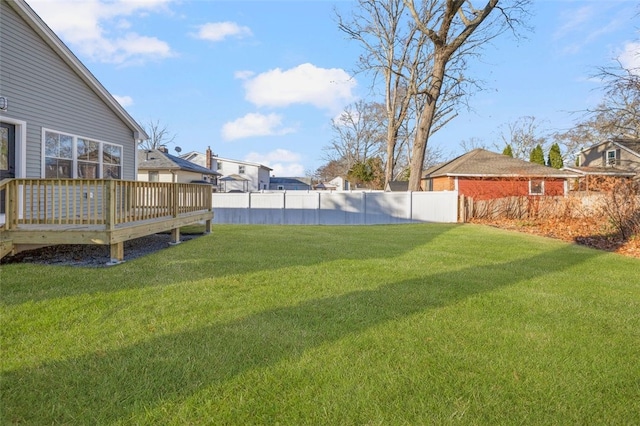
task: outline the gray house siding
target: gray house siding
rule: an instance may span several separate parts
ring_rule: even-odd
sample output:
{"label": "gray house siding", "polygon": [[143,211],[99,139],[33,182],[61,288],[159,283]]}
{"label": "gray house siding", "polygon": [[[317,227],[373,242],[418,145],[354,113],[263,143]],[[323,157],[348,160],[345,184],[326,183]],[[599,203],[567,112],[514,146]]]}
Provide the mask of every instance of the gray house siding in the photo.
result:
{"label": "gray house siding", "polygon": [[135,153],[137,148],[133,129],[120,119],[95,91],[47,43],[7,2],[2,0],[0,4],[0,65],[0,95],[8,98],[8,108],[1,116],[26,122],[26,145],[25,149],[26,167],[22,177],[42,177],[43,160],[42,153],[43,129],[49,130],[122,146],[122,179],[136,179]]}
{"label": "gray house siding", "polygon": [[[611,166],[633,171],[640,172],[640,152],[636,152],[624,147],[624,145],[617,144],[612,141],[599,144],[592,147],[581,152],[579,161],[580,166],[589,167],[606,167]],[[609,151],[615,152],[615,159],[610,161],[606,158]]]}

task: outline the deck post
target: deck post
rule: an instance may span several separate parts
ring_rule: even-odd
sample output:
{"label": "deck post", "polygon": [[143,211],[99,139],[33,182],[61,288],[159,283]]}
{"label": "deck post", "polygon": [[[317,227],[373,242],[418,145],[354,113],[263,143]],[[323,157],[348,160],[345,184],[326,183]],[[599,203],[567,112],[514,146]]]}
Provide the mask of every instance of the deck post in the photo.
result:
{"label": "deck post", "polygon": [[171,240],[169,244],[172,245],[176,245],[181,243],[180,238],[180,228],[173,228],[171,231]]}
{"label": "deck post", "polygon": [[124,262],[124,242],[119,242],[117,243],[112,243],[110,246],[110,261],[106,264],[110,266],[119,264]]}
{"label": "deck post", "polygon": [[17,222],[18,218],[18,186],[16,180],[12,180],[6,185],[5,196],[5,229],[10,230],[16,227]]}
{"label": "deck post", "polygon": [[103,207],[105,210],[104,214],[106,230],[111,231],[115,228],[116,216],[116,186],[114,180],[105,180],[105,202]]}

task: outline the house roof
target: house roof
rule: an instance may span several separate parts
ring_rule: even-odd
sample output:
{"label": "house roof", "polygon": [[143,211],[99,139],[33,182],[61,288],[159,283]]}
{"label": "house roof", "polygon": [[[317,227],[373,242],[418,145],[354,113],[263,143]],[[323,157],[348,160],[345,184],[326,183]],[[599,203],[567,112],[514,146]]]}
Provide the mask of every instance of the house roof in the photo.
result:
{"label": "house roof", "polygon": [[562,169],[567,170],[584,175],[614,176],[625,177],[634,177],[637,173],[631,170],[613,167],[582,167],[565,167]]}
{"label": "house roof", "polygon": [[270,184],[301,184],[311,186],[311,178],[301,177],[270,177]]}
{"label": "house roof", "polygon": [[478,148],[464,154],[450,161],[429,168],[423,172],[423,179],[446,176],[485,177],[509,177],[524,176],[558,178],[568,178],[577,177],[576,173],[570,171],[560,170],[550,167],[540,165]]}
{"label": "house roof", "polygon": [[221,181],[249,181],[249,180],[237,174],[232,174],[219,179]]}
{"label": "house roof", "polygon": [[179,157],[174,156],[170,154],[157,149],[152,150],[138,150],[138,170],[180,170],[194,172],[214,176],[219,176],[222,174],[206,168]]}
{"label": "house roof", "polygon": [[258,163],[229,159],[216,156],[212,156],[212,160],[219,161],[231,162],[239,164],[249,165],[257,167],[266,169],[270,171],[274,170],[273,169]]}
{"label": "house roof", "polygon": [[134,138],[140,140],[149,139],[143,127],[137,123],[75,55],[24,0],[13,0],[6,3],[15,10],[18,15],[22,17],[25,21],[49,46],[97,95],[133,132]]}

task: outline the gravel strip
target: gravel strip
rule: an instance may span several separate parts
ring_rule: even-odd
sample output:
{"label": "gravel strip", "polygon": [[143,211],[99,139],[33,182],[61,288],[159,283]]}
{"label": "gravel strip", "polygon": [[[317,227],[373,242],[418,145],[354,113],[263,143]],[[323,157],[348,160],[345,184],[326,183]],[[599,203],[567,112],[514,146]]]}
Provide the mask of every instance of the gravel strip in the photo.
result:
{"label": "gravel strip", "polygon": [[[21,263],[60,265],[83,267],[106,267],[110,260],[110,249],[108,245],[56,245],[33,250],[24,251],[12,256],[7,256],[0,260],[0,264]],[[154,234],[124,242],[124,260],[128,261],[170,247],[171,234]],[[202,235],[181,234],[181,243]]]}

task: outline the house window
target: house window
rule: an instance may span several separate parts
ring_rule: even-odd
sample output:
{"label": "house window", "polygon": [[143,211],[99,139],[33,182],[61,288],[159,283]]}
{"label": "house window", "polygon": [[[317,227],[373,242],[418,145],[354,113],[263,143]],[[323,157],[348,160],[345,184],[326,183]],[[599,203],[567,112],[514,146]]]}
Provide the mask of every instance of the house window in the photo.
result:
{"label": "house window", "polygon": [[616,165],[616,151],[614,150],[608,150],[606,153],[606,165],[610,166],[615,165]]}
{"label": "house window", "polygon": [[238,173],[240,174],[244,174],[245,172],[245,166],[241,165],[238,168]]}
{"label": "house window", "polygon": [[120,146],[104,143],[103,146],[103,178],[118,179],[122,178],[121,168],[122,170],[122,147]]}
{"label": "house window", "polygon": [[529,194],[532,195],[543,195],[544,193],[544,181],[540,179],[533,179],[529,181]]}
{"label": "house window", "polygon": [[77,178],[94,179],[98,177],[100,144],[97,142],[78,138],[77,143]]}
{"label": "house window", "polygon": [[69,178],[73,177],[73,136],[59,134],[51,132],[45,132],[45,169],[44,178]]}
{"label": "house window", "polygon": [[284,186],[282,185],[277,185],[277,189],[280,190],[284,190]]}
{"label": "house window", "polygon": [[217,169],[218,171],[222,170],[223,166],[223,163],[220,161],[218,161],[217,164]]}
{"label": "house window", "polygon": [[80,178],[84,179],[111,178],[121,179],[122,175],[122,146],[90,140],[76,136],[50,131],[45,131],[43,144],[44,158],[44,167],[43,174],[45,178]]}
{"label": "house window", "polygon": [[148,174],[148,181],[151,182],[159,182],[159,172],[157,171],[149,171]]}

